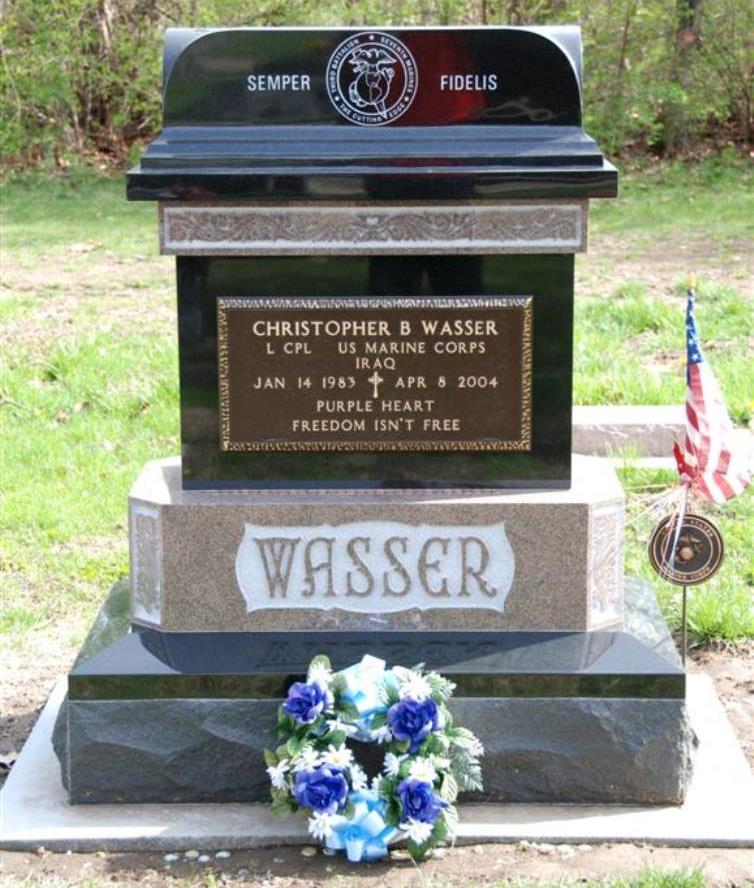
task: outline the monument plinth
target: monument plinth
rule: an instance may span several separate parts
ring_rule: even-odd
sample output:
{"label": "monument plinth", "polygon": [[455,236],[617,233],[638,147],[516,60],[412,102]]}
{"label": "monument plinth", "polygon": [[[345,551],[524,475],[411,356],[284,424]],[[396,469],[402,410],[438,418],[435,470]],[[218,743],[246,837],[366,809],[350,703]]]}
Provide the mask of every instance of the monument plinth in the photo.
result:
{"label": "monument plinth", "polygon": [[560,491],[518,490],[506,494],[460,491],[424,495],[385,491],[254,493],[246,491],[186,491],[181,484],[179,459],[148,463],[130,494],[132,612],[137,622],[169,631],[307,630],[470,629],[587,630],[619,627],[623,619],[623,492],[612,468],[600,458],[574,457],[574,486]]}
{"label": "monument plinth", "polygon": [[128,198],[158,201],[161,252],[176,255],[181,396],[182,458],[147,464],[130,495],[130,618],[111,617],[107,634],[96,629],[69,678],[69,698],[58,725],[56,744],[72,802],[261,800],[267,796],[260,751],[269,743],[278,701],[316,652],[327,653],[339,669],[367,653],[439,669],[459,685],[454,706],[489,749],[483,765],[487,799],[680,803],[689,777],[693,739],[684,710],[685,675],[667,648],[661,619],[637,632],[631,601],[624,621],[623,493],[613,470],[599,459],[570,458],[574,254],[585,249],[589,198],[615,196],[618,175],[582,127],[580,35],[576,27],[381,30],[174,29],[166,35],[163,130],[128,176]]}

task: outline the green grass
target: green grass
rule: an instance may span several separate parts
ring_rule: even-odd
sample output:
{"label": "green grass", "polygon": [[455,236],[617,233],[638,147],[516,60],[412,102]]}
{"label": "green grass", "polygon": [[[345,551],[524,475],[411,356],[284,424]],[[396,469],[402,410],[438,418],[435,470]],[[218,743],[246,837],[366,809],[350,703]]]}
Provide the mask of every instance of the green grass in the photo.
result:
{"label": "green grass", "polygon": [[74,610],[87,622],[111,582],[128,571],[126,497],[142,463],[179,450],[177,356],[174,329],[171,260],[156,258],[156,214],[154,205],[125,203],[123,181],[79,172],[68,178],[21,177],[3,188],[3,287],[0,291],[0,435],[0,470],[4,479],[0,493],[0,542],[5,600],[15,602],[0,622],[0,632],[22,638],[27,632]]}
{"label": "green grass", "polygon": [[590,207],[590,221],[593,234],[636,235],[638,244],[645,244],[670,233],[677,233],[685,237],[698,235],[715,242],[726,251],[747,248],[741,241],[751,238],[754,215],[754,169],[749,161],[738,157],[734,152],[724,152],[698,163],[644,161],[639,165],[622,171],[619,200],[594,200]]}
{"label": "green grass", "polygon": [[704,888],[705,882],[702,871],[697,869],[693,870],[679,870],[671,872],[662,872],[658,870],[650,869],[634,877],[611,879],[604,883],[599,883],[607,888]]}
{"label": "green grass", "polygon": [[3,434],[4,466],[10,469],[0,499],[0,532],[4,538],[3,557],[9,572],[8,588],[25,598],[29,579],[44,600],[57,599],[50,612],[75,602],[95,603],[110,582],[127,571],[125,499],[141,463],[177,451],[177,368],[174,342],[162,336],[135,334],[116,339],[102,334],[83,334],[64,346],[51,342],[42,361],[29,360],[22,354],[14,354],[0,373],[0,389],[7,400],[0,416]]}
{"label": "green grass", "polygon": [[[0,292],[0,548],[6,606],[0,625],[0,633],[18,640],[64,615],[75,615],[84,627],[111,582],[127,571],[126,496],[144,461],[179,452],[178,384],[172,260],[157,257],[155,205],[125,202],[123,180],[76,171],[66,177],[19,176],[1,187],[3,283]],[[750,422],[754,405],[754,365],[750,340],[754,301],[748,281],[738,277],[744,240],[754,217],[752,174],[742,164],[728,160],[689,167],[670,165],[625,175],[621,200],[592,202],[592,254],[580,258],[575,341],[575,403],[682,403],[684,396],[682,262],[659,275],[641,251],[667,257],[687,238],[711,246],[700,263],[698,319],[707,351],[738,423]],[[751,608],[752,566],[749,552],[754,512],[751,494],[712,513],[725,533],[729,555],[720,577],[692,593],[691,626],[700,638],[754,636]],[[651,577],[642,549],[646,529],[630,530],[628,570]],[[670,586],[656,585],[671,619],[676,619],[677,595]],[[626,263],[626,274],[610,273],[614,262]]]}
{"label": "green grass", "polygon": [[[117,255],[151,254],[156,251],[156,210],[154,202],[126,202],[123,177],[97,175],[86,169],[73,169],[69,175],[52,177],[40,174],[18,175],[3,185],[0,197],[3,212],[0,218],[3,234],[3,248],[15,262],[44,254],[58,255],[71,244],[86,243],[100,244]],[[81,261],[75,253],[74,261]]]}
{"label": "green grass", "polygon": [[[742,425],[750,422],[754,413],[754,353],[751,340],[754,299],[752,249],[754,238],[754,167],[725,154],[698,164],[646,164],[623,175],[619,200],[592,200],[589,219],[594,254],[578,258],[579,280],[575,325],[574,402],[580,404],[656,404],[681,403],[685,392],[684,331],[685,290],[690,273],[697,276],[697,320],[708,357],[727,398],[732,417]],[[605,286],[606,271],[617,262],[626,265],[627,275],[617,285]],[[611,245],[600,253],[600,241]]]}
{"label": "green grass", "polygon": [[[664,298],[650,291],[648,286],[639,281],[627,281],[617,287],[610,298],[583,298],[576,302],[575,375],[575,402],[585,404],[682,404],[685,396],[685,331],[684,326],[685,286],[675,286],[675,299]],[[702,278],[697,287],[697,321],[707,357],[725,394],[732,418],[739,424],[748,424],[754,411],[754,362],[750,342],[751,319],[754,315],[754,298],[732,287]]]}

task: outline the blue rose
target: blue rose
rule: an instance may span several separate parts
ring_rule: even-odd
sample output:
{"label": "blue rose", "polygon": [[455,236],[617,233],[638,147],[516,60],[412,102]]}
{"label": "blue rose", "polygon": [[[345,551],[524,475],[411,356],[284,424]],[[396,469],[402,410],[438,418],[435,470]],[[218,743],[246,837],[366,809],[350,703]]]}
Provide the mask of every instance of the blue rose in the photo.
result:
{"label": "blue rose", "polygon": [[299,805],[310,808],[316,812],[334,814],[345,804],[348,792],[348,784],[340,769],[328,766],[323,766],[318,768],[300,771],[297,775],[293,789],[294,796]]}
{"label": "blue rose", "polygon": [[388,714],[388,725],[393,736],[399,740],[411,740],[410,752],[414,753],[428,734],[439,727],[439,714],[437,706],[431,697],[419,702],[407,696],[390,707]]}
{"label": "blue rose", "polygon": [[296,682],[290,688],[286,699],[283,704],[284,710],[297,721],[302,724],[311,724],[324,710],[328,701],[327,691],[317,682],[310,683]]}
{"label": "blue rose", "polygon": [[429,783],[413,779],[406,779],[399,784],[398,790],[404,821],[412,820],[435,823],[442,809],[448,805],[436,795]]}

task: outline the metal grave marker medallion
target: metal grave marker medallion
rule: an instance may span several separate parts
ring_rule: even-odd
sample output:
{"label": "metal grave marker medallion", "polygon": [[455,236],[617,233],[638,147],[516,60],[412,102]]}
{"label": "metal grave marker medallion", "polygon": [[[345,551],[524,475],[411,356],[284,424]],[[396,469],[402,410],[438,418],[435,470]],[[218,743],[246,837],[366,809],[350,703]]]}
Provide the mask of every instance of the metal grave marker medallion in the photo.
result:
{"label": "metal grave marker medallion", "polygon": [[687,513],[683,518],[674,555],[671,564],[670,551],[673,545],[676,532],[676,515],[669,515],[657,524],[649,541],[649,556],[652,566],[661,577],[677,585],[695,585],[705,582],[717,572],[723,560],[724,548],[722,536],[713,523],[703,516]]}
{"label": "metal grave marker medallion", "polygon": [[218,298],[218,351],[221,448],[226,451],[530,451],[532,444],[532,297],[511,297],[406,299],[393,297],[352,299]]}

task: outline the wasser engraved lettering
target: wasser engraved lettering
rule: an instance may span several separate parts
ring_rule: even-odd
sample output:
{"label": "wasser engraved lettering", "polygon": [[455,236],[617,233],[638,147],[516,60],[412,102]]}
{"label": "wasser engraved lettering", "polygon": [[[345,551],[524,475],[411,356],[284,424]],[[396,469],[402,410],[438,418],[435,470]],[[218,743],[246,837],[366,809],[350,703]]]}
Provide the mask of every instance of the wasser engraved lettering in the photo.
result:
{"label": "wasser engraved lettering", "polygon": [[411,525],[389,521],[361,521],[335,525],[299,526],[267,526],[246,522],[236,559],[237,584],[249,612],[273,608],[339,609],[370,614],[390,613],[415,608],[481,608],[502,611],[514,578],[515,559],[502,522],[478,525]]}

